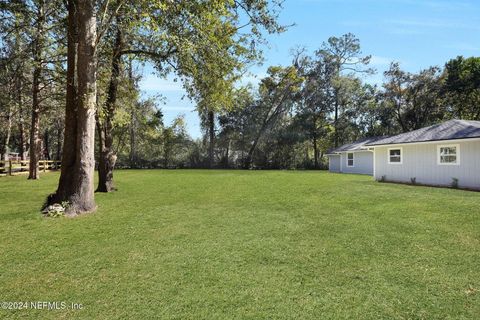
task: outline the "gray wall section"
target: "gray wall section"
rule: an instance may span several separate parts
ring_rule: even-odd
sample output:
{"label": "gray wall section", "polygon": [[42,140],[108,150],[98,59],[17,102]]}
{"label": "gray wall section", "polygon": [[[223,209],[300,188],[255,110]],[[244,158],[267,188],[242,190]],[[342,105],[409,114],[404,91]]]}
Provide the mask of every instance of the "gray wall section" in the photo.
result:
{"label": "gray wall section", "polygon": [[[453,178],[457,178],[460,187],[480,189],[480,141],[466,141],[458,142],[454,140],[450,142],[399,145],[403,150],[403,164],[388,164],[388,149],[396,146],[375,147],[375,179],[379,181],[383,175],[387,181],[410,182],[412,177],[416,177],[416,182],[421,184],[450,186]],[[458,144],[460,147],[460,165],[439,165],[437,159],[437,146],[447,144]]]}
{"label": "gray wall section", "polygon": [[354,167],[347,167],[347,152],[341,153],[341,162],[342,172],[347,173],[351,173],[364,174],[373,175],[373,152],[369,151],[355,151],[354,154]]}
{"label": "gray wall section", "polygon": [[329,171],[332,172],[340,172],[340,155],[328,155],[329,163]]}
{"label": "gray wall section", "polygon": [[339,155],[332,156],[331,154],[329,157],[329,169],[331,172],[335,172],[352,173],[373,175],[373,152],[369,151],[354,151],[354,167],[347,167],[347,152],[343,152]]}

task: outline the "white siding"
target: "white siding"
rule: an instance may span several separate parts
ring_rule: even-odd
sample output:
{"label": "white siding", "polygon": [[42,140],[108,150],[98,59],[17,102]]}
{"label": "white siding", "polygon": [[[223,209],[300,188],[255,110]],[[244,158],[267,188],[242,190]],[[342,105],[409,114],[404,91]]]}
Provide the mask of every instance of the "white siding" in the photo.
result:
{"label": "white siding", "polygon": [[341,172],[346,173],[351,173],[364,174],[373,175],[373,152],[369,151],[354,151],[354,167],[347,167],[347,152],[341,152]]}
{"label": "white siding", "polygon": [[332,172],[340,172],[340,155],[328,155],[329,163],[329,171]]}
{"label": "white siding", "polygon": [[[416,178],[416,182],[420,184],[439,185],[451,185],[453,178],[457,178],[460,187],[480,189],[480,141],[474,141],[458,142],[452,141],[451,143],[447,142],[415,144],[409,144],[401,145],[402,149],[402,164],[388,164],[388,149],[396,146],[375,147],[375,179],[380,180],[384,175],[387,181],[410,182],[412,178]],[[460,165],[439,165],[437,159],[437,146],[446,144],[458,144],[460,147]]]}

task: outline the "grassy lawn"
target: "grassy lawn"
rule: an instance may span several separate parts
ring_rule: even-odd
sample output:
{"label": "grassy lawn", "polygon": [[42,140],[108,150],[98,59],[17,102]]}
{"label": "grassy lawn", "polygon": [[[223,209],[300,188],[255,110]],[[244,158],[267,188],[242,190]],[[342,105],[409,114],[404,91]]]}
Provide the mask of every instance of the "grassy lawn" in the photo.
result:
{"label": "grassy lawn", "polygon": [[146,171],[118,171],[116,176],[119,191],[113,194],[97,194],[98,212],[74,219],[44,219],[38,212],[44,197],[55,189],[58,173],[44,174],[40,181],[27,181],[25,177],[0,178],[0,301],[61,301],[83,304],[83,310],[0,310],[0,319],[94,319],[325,319],[342,318],[365,319],[391,318],[400,319],[478,319],[480,315],[480,257],[480,193],[455,190],[376,183],[366,176],[330,174],[321,172],[242,171]]}

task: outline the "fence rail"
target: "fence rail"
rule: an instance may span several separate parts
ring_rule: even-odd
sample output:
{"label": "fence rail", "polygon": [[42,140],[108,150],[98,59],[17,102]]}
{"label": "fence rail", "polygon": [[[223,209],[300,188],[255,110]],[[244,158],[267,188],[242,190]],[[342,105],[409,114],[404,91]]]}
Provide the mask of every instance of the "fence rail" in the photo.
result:
{"label": "fence rail", "polygon": [[[17,160],[7,160],[5,161],[0,161],[0,174],[13,175],[14,173],[29,172],[29,161]],[[46,172],[48,170],[58,170],[62,162],[58,160],[40,160],[38,163],[40,171]]]}

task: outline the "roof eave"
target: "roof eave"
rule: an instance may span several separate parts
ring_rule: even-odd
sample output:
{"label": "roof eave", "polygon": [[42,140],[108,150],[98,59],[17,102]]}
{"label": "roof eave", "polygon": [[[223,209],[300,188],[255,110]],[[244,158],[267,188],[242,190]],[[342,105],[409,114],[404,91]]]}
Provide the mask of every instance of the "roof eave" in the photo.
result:
{"label": "roof eave", "polygon": [[455,141],[459,142],[464,141],[473,141],[480,140],[480,137],[472,137],[470,138],[457,138],[447,139],[429,140],[419,141],[403,142],[387,143],[383,144],[365,145],[368,147],[376,147],[387,146],[397,145],[418,144],[422,144],[435,143],[444,142]]}

